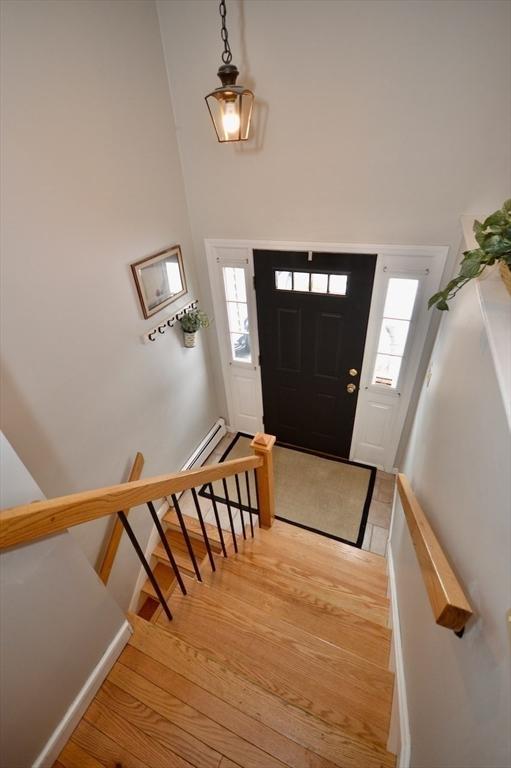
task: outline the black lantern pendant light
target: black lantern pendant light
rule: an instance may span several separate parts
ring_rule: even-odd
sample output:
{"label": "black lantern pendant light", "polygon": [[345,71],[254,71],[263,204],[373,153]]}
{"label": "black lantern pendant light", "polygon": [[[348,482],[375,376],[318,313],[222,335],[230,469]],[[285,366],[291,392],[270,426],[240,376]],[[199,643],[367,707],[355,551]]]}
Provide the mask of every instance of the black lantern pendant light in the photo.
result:
{"label": "black lantern pendant light", "polygon": [[239,72],[236,66],[231,63],[232,58],[226,25],[226,9],[225,0],[221,0],[219,7],[221,19],[221,37],[224,43],[224,50],[221,55],[223,63],[219,68],[217,74],[223,84],[217,88],[205,97],[219,142],[225,142],[244,141],[248,139],[254,96],[253,92],[236,83]]}

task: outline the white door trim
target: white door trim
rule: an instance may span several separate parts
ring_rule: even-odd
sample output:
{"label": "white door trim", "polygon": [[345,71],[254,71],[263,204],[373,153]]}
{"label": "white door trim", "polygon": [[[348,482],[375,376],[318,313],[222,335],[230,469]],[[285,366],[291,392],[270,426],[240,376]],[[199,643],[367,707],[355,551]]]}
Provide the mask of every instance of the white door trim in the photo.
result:
{"label": "white door trim", "polygon": [[[205,239],[205,248],[213,302],[230,426],[235,429],[255,431],[264,429],[263,416],[261,374],[258,362],[259,352],[256,297],[253,285],[254,269],[253,250],[309,251],[341,253],[377,253],[377,262],[361,377],[350,459],[374,464],[388,471],[392,471],[398,443],[408,406],[431,317],[424,300],[438,289],[448,253],[448,246],[431,246],[354,243],[331,243],[307,241],[239,240]],[[424,274],[416,304],[420,306],[414,317],[414,332],[400,394],[381,391],[369,384],[371,376],[387,282],[386,273],[409,275],[415,272]],[[229,346],[228,325],[224,290],[221,279],[220,265],[245,266],[249,322],[253,354],[251,363],[232,362]],[[375,459],[364,445],[363,424],[364,406],[368,399],[362,393],[369,393],[375,402],[384,399],[389,408],[390,398],[399,398],[392,414],[392,426],[386,449]],[[253,402],[244,404],[244,412],[240,413],[239,401],[240,381]]]}
{"label": "white door trim", "polygon": [[[253,433],[263,430],[263,412],[261,379],[259,363],[259,346],[257,328],[257,312],[253,279],[254,272],[252,247],[241,245],[236,241],[206,241],[207,261],[213,302],[215,325],[220,352],[220,357],[228,411],[228,424],[231,429]],[[242,267],[245,271],[245,281],[252,360],[248,362],[232,360],[227,312],[221,267],[227,266]]]}

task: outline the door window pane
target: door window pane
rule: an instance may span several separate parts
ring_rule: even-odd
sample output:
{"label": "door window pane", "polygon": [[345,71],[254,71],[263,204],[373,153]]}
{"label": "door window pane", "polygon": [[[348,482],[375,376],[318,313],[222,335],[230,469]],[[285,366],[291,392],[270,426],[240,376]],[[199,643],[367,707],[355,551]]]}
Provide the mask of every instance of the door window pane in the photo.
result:
{"label": "door window pane", "polygon": [[275,271],[276,282],[276,286],[278,290],[292,290],[292,273],[289,271]]}
{"label": "door window pane", "polygon": [[251,362],[250,338],[248,333],[242,334],[234,334],[230,333],[232,355],[233,359],[247,362]]}
{"label": "door window pane", "polygon": [[229,332],[229,337],[232,359],[251,363],[251,351],[246,288],[245,271],[244,267],[224,267],[223,271]]}
{"label": "door window pane", "polygon": [[417,279],[389,278],[387,293],[383,315],[387,318],[392,318],[410,320],[412,314],[419,282]]}
{"label": "door window pane", "polygon": [[314,273],[299,271],[281,271],[275,270],[275,285],[278,290],[293,290],[299,292],[311,292],[319,294],[329,294],[343,296],[347,294],[347,275]]}
{"label": "door window pane", "polygon": [[317,293],[321,293],[326,294],[328,290],[328,274],[317,274],[313,273],[311,276],[311,291]]}
{"label": "door window pane", "polygon": [[243,268],[231,267],[224,267],[224,277],[226,297],[228,301],[237,301],[246,302],[245,271]]}
{"label": "door window pane", "polygon": [[231,332],[245,333],[248,329],[248,315],[247,306],[245,303],[237,302],[227,302],[227,306],[229,323],[229,328]]}
{"label": "door window pane", "polygon": [[329,293],[339,295],[346,295],[347,283],[347,275],[337,275],[331,274],[329,277]]}
{"label": "door window pane", "polygon": [[375,371],[374,370],[373,384],[379,384],[387,386],[390,388],[396,388],[402,361],[402,358],[398,356],[392,356],[384,354],[378,354],[376,358]]}
{"label": "door window pane", "polygon": [[309,272],[293,272],[293,288],[295,291],[308,292],[309,290]]}
{"label": "door window pane", "polygon": [[384,318],[382,325],[378,348],[378,352],[402,356],[405,348],[409,327],[409,321],[388,319]]}
{"label": "door window pane", "polygon": [[374,370],[372,380],[372,385],[383,385],[393,389],[397,387],[408,335],[420,280],[404,278],[390,278],[388,284]]}

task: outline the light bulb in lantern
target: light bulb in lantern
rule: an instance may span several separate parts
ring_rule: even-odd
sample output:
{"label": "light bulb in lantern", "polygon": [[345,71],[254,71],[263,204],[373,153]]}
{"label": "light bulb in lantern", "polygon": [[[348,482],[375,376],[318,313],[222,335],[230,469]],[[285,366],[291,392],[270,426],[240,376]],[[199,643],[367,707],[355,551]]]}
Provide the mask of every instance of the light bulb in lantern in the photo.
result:
{"label": "light bulb in lantern", "polygon": [[236,108],[236,101],[229,101],[225,103],[222,118],[222,123],[225,133],[230,135],[235,134],[240,130],[240,117]]}

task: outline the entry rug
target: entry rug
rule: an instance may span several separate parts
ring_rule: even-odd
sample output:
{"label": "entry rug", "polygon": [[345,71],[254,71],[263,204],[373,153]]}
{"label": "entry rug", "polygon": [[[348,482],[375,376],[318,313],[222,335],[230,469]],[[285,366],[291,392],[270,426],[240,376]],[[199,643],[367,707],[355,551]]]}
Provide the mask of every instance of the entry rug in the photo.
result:
{"label": "entry rug", "polygon": [[[365,465],[316,454],[306,450],[276,444],[273,450],[274,461],[276,517],[281,520],[360,548],[363,541],[376,475],[376,469]],[[252,437],[239,431],[223,454],[221,461],[253,455],[250,446]],[[235,477],[227,478],[228,494],[231,506],[235,509],[240,509]],[[217,502],[225,504],[225,495],[221,480],[213,483],[213,492]],[[246,484],[243,478],[239,485],[242,509],[248,509]],[[250,488],[252,505],[256,505],[254,474],[250,472]],[[209,487],[205,486],[199,491],[203,497],[211,498]]]}

